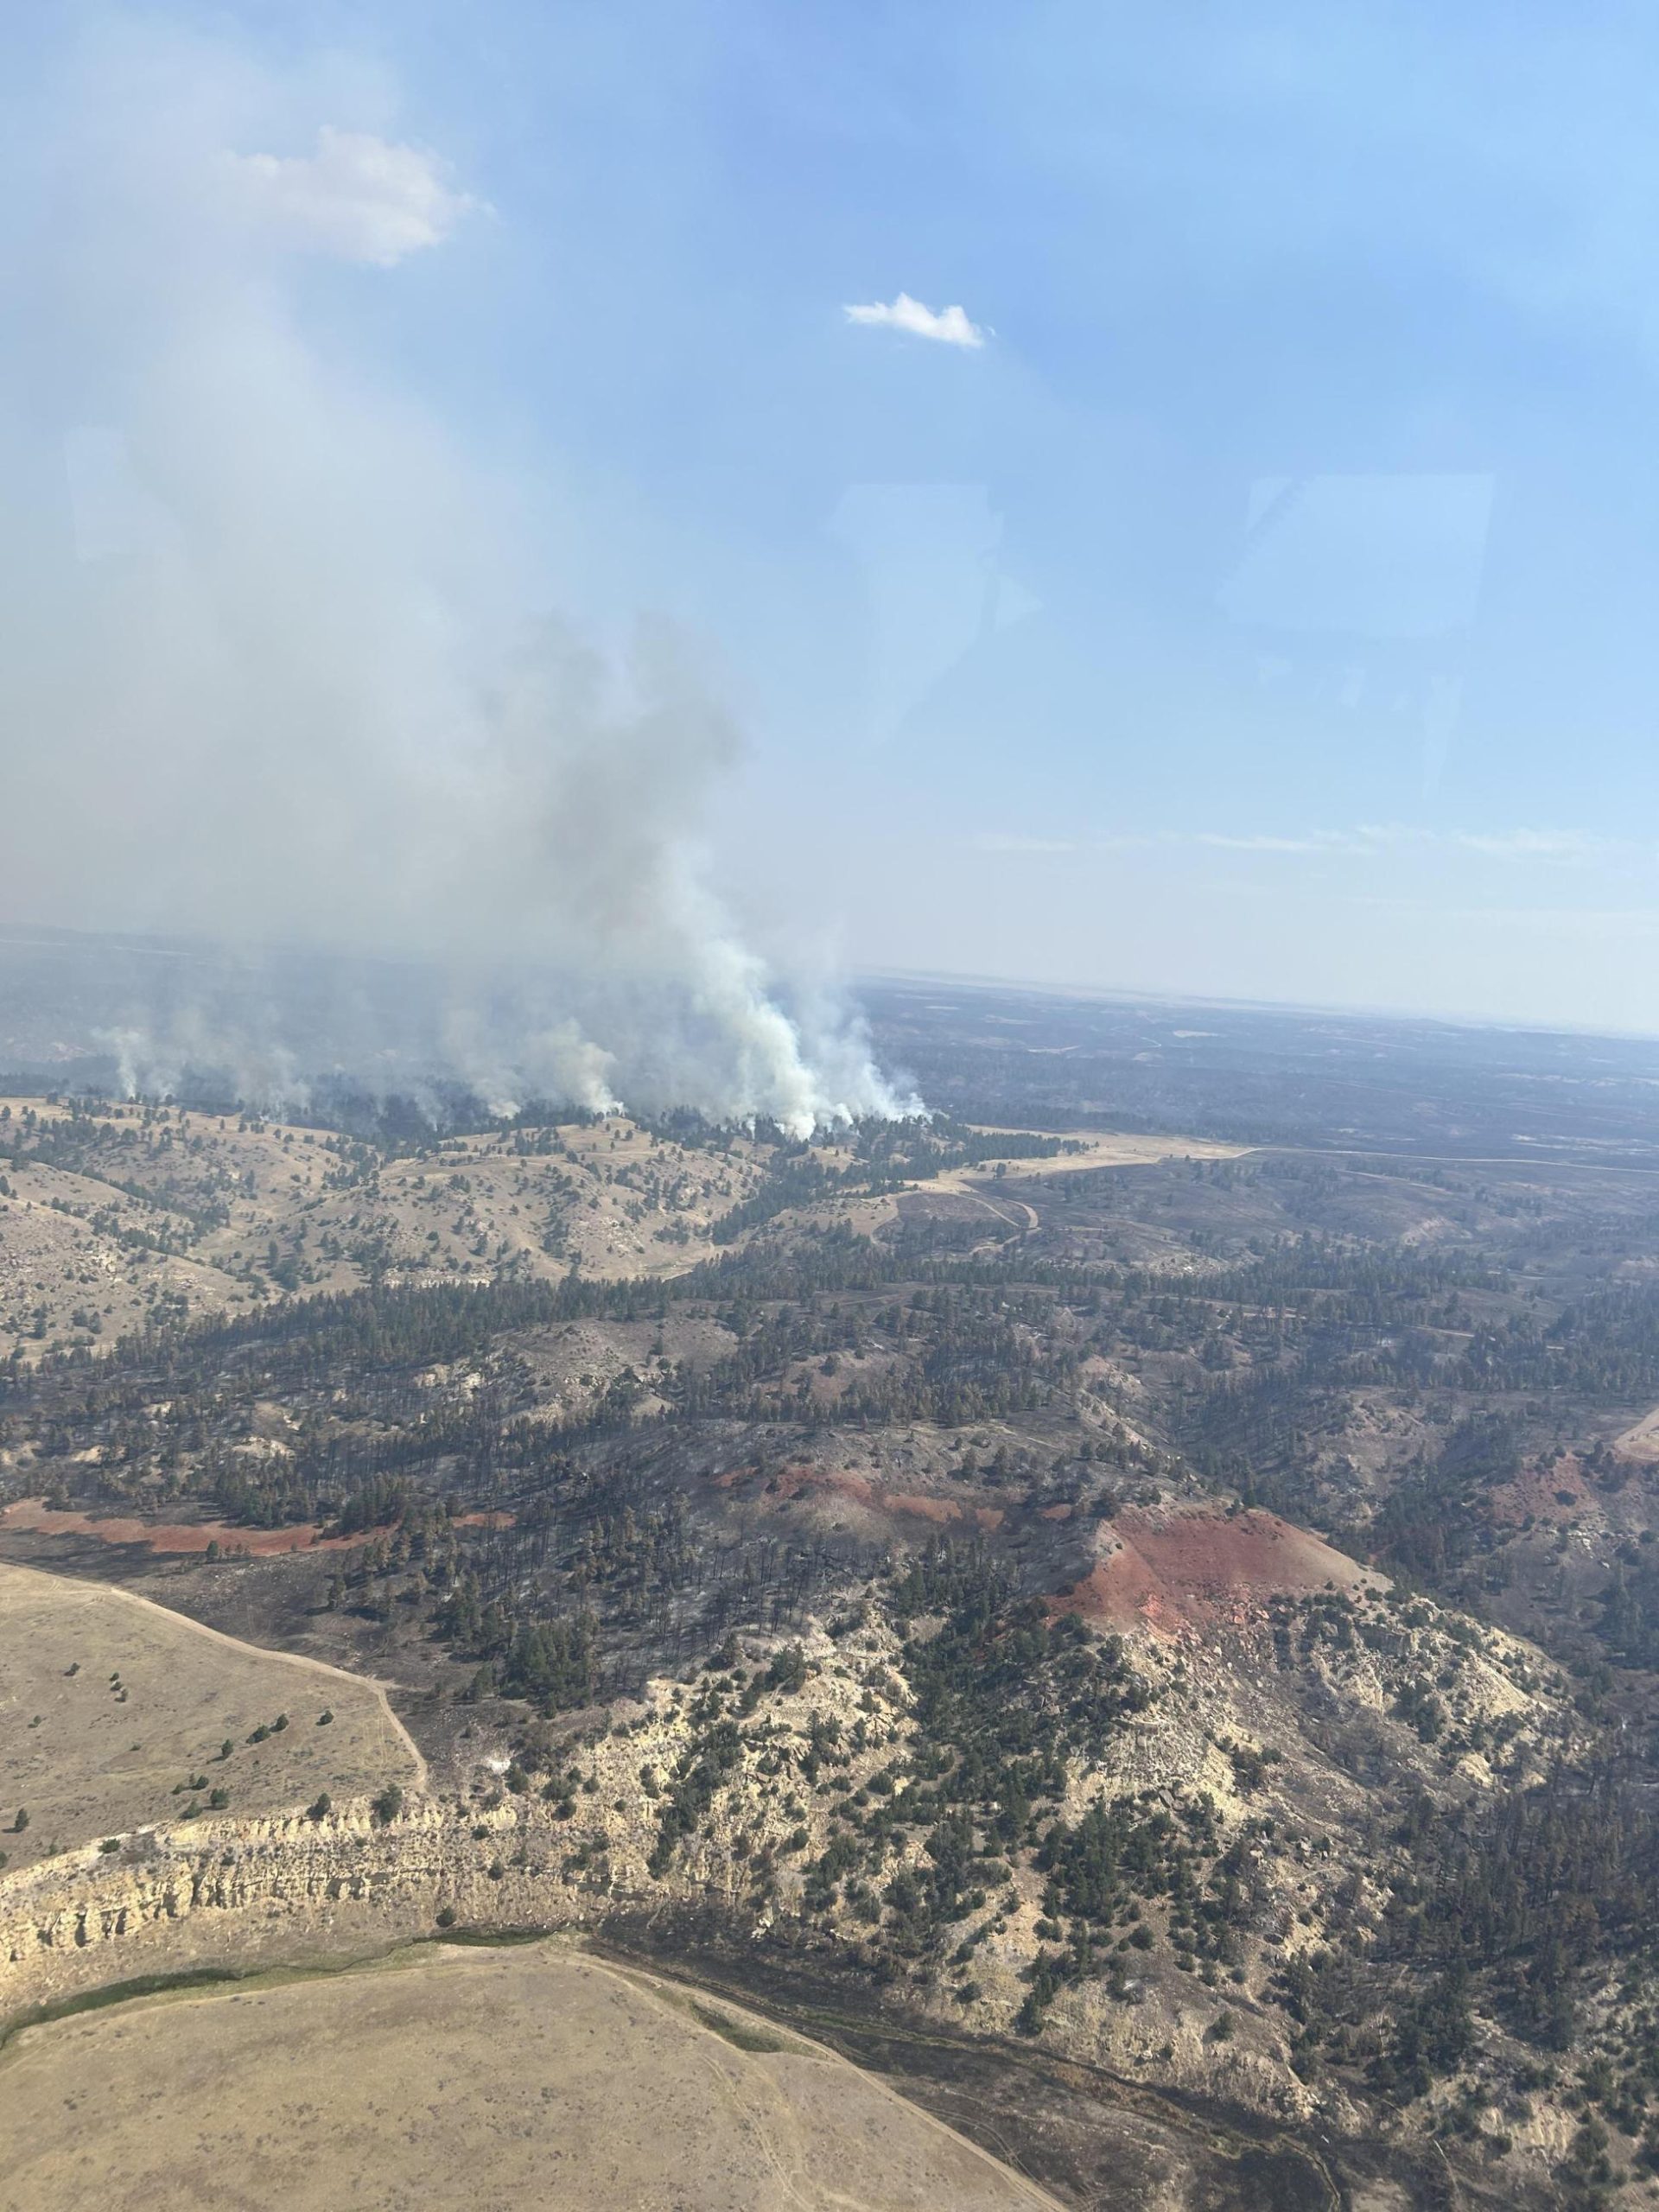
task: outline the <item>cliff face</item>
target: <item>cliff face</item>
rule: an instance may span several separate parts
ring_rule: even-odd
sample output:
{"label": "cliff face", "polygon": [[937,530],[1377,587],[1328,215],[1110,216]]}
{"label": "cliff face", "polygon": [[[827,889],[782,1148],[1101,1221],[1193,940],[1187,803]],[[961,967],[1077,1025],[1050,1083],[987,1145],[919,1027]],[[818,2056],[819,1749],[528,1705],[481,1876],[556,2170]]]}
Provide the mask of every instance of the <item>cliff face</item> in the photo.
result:
{"label": "cliff face", "polygon": [[[563,1802],[498,1787],[495,1771],[480,1768],[470,1796],[410,1793],[391,1820],[378,1819],[366,1796],[340,1804],[318,1819],[299,1811],[260,1818],[211,1817],[121,1837],[117,1850],[89,1845],[0,1876],[0,2024],[45,2002],[146,1974],[348,1955],[450,1924],[496,1927],[580,1925],[637,1905],[733,1902],[753,1896],[755,1853],[780,1850],[798,1821],[820,1850],[829,1830],[823,1803],[787,1802],[782,1782],[766,1777],[789,1732],[765,1715],[724,1788],[665,1866],[652,1864],[663,1806],[644,1776],[672,1773],[700,1738],[680,1692],[670,1685],[621,1728],[588,1745]],[[811,1712],[833,1712],[847,1727],[859,1713],[857,1681],[845,1670],[776,1704],[805,1724]],[[799,1897],[798,1858],[779,1867],[782,1894]],[[873,1732],[867,1760],[880,1757],[894,1725],[890,1719]]]}
{"label": "cliff face", "polygon": [[482,1815],[450,1801],[412,1800],[391,1822],[378,1821],[365,1800],[325,1816],[207,1821],[133,1838],[111,1854],[93,1847],[0,1879],[0,2023],[39,2005],[103,1985],[208,1964],[236,1968],[283,1957],[329,1955],[432,1929],[446,1907],[462,1923],[556,1925],[581,1922],[601,1900],[563,1871],[570,1837],[537,1802],[515,1800]]}

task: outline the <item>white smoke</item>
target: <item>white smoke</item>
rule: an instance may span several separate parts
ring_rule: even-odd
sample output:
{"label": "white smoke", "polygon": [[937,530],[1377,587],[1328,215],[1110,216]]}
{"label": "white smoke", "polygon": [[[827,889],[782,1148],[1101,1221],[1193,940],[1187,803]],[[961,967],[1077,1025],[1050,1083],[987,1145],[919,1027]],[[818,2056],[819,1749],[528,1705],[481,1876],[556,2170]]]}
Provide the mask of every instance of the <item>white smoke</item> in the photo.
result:
{"label": "white smoke", "polygon": [[303,1110],[310,1105],[314,1088],[299,1054],[279,1036],[277,1022],[269,1008],[213,1018],[200,1004],[187,1001],[160,1014],[147,1008],[143,1026],[121,1025],[93,1028],[91,1041],[114,1061],[118,1091],[124,1097],[168,1098],[184,1093],[206,1075],[231,1082],[238,1097],[275,1109]]}
{"label": "white smoke", "polygon": [[11,615],[0,651],[0,879],[12,918],[418,961],[440,976],[428,1018],[399,1025],[372,989],[315,1027],[240,954],[197,1004],[131,1005],[108,1039],[132,1089],[172,1089],[188,1066],[233,1069],[247,1096],[293,1099],[332,1068],[380,1087],[448,1077],[505,1109],[532,1096],[775,1121],[795,1133],[861,1114],[905,1111],[844,1013],[785,1014],[760,958],[736,936],[698,855],[698,830],[739,742],[685,641],[649,620],[621,656],[605,658],[546,615],[540,531],[518,498],[378,371],[360,372],[318,309],[311,256],[357,265],[331,284],[396,285],[405,255],[465,252],[479,207],[434,155],[308,108],[309,95],[194,45],[149,35],[92,43],[31,131],[15,133],[4,206],[29,292],[15,391],[0,387],[22,497],[0,536]]}

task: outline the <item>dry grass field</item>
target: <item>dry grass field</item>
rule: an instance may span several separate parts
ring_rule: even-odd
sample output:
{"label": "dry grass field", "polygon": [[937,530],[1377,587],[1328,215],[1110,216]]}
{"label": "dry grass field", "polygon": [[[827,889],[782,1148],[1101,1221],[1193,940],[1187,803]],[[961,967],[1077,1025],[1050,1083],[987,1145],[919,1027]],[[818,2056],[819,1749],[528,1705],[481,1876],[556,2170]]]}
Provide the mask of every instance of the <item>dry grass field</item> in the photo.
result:
{"label": "dry grass field", "polygon": [[387,1160],[327,1134],[242,1116],[116,1104],[79,1109],[17,1097],[0,1100],[0,1357],[16,1346],[30,1360],[54,1342],[105,1342],[149,1318],[243,1310],[268,1295],[353,1288],[372,1273],[409,1283],[493,1281],[504,1274],[556,1280],[576,1262],[591,1278],[672,1273],[710,1255],[712,1224],[752,1192],[762,1175],[761,1153],[741,1137],[725,1152],[683,1147],[618,1116],[598,1124],[537,1133],[522,1147],[500,1135],[437,1138],[419,1155]]}
{"label": "dry grass field", "polygon": [[423,1780],[423,1762],[376,1685],[309,1660],[256,1649],[120,1590],[0,1563],[0,1847],[12,1869],[64,1849],[181,1821],[192,1805],[208,1810],[218,1790],[227,1793],[219,1809],[238,1818],[307,1805],[325,1791],[340,1802],[394,1783],[409,1788]]}
{"label": "dry grass field", "polygon": [[[597,1123],[524,1134],[437,1137],[418,1154],[386,1158],[341,1137],[251,1117],[115,1103],[77,1108],[17,1097],[0,1098],[0,1351],[32,1361],[54,1344],[105,1344],[146,1321],[246,1310],[268,1297],[351,1289],[372,1276],[414,1284],[563,1278],[575,1263],[591,1280],[680,1273],[717,1252],[714,1227],[765,1183],[769,1148],[737,1135],[721,1148],[678,1144],[620,1115]],[[944,1172],[920,1188],[985,1212],[988,1227],[1028,1228],[1036,1217],[1010,1186],[1031,1177],[1184,1157],[1230,1157],[1237,1148],[1198,1139],[1083,1133],[1065,1155]],[[848,1217],[865,1230],[893,1217],[894,1200],[832,1198],[807,1214]],[[827,1145],[819,1156],[832,1169],[852,1162],[850,1148]]]}
{"label": "dry grass field", "polygon": [[137,2001],[23,2031],[0,2057],[0,2212],[146,2212],[159,2203],[187,2212],[329,2212],[356,2204],[385,2212],[1039,2212],[1054,2200],[849,2063],[732,2008],[550,1944],[492,1951],[426,1948],[345,1974]]}

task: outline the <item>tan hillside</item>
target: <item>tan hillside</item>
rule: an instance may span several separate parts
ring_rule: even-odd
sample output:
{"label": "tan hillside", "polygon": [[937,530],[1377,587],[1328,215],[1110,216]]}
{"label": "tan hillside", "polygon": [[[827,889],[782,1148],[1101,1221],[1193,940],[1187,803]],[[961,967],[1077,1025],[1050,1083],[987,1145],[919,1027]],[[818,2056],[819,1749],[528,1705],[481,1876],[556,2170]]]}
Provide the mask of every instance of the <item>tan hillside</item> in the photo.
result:
{"label": "tan hillside", "polygon": [[736,1138],[727,1149],[683,1147],[620,1116],[593,1126],[439,1139],[410,1157],[388,1156],[346,1137],[241,1116],[121,1105],[75,1109],[15,1097],[0,1101],[0,1357],[16,1347],[29,1360],[54,1342],[105,1342],[146,1320],[245,1309],[268,1296],[352,1288],[372,1275],[418,1284],[563,1277],[574,1264],[595,1278],[675,1273],[712,1254],[711,1226],[752,1192],[763,1175],[766,1148]]}
{"label": "tan hillside", "polygon": [[721,2004],[701,2004],[673,1987],[543,1945],[503,1952],[424,1950],[377,1970],[137,2005],[27,2031],[0,2060],[0,2212],[131,2212],[162,2202],[181,2209],[223,2206],[227,2176],[242,2212],[330,2212],[350,2203],[450,2208],[541,2204],[572,2212],[1035,2212],[1054,2200],[848,2063]]}
{"label": "tan hillside", "polygon": [[[620,1115],[594,1124],[432,1139],[402,1156],[334,1134],[253,1117],[130,1104],[67,1104],[0,1097],[0,1357],[15,1349],[30,1361],[54,1343],[105,1343],[144,1322],[245,1310],[271,1296],[351,1289],[372,1277],[416,1285],[563,1278],[574,1265],[589,1278],[648,1277],[680,1273],[716,1253],[715,1224],[760,1191],[776,1157],[770,1147],[739,1135],[709,1145],[680,1144]],[[902,1205],[964,1209],[995,1236],[1031,1227],[1033,1210],[1003,1189],[1006,1180],[1234,1152],[1198,1140],[1084,1134],[1065,1139],[1063,1157],[987,1161],[983,1170],[948,1169],[919,1186],[922,1196],[832,1197],[779,1217],[786,1229],[804,1218],[846,1217],[866,1230],[895,1219]],[[816,1158],[832,1174],[853,1163],[849,1147],[823,1146]]]}
{"label": "tan hillside", "polygon": [[208,1809],[218,1790],[238,1817],[303,1806],[325,1793],[340,1799],[422,1781],[424,1764],[376,1685],[310,1660],[257,1649],[118,1589],[0,1563],[0,1847],[14,1870],[54,1852],[184,1819],[190,1806]]}

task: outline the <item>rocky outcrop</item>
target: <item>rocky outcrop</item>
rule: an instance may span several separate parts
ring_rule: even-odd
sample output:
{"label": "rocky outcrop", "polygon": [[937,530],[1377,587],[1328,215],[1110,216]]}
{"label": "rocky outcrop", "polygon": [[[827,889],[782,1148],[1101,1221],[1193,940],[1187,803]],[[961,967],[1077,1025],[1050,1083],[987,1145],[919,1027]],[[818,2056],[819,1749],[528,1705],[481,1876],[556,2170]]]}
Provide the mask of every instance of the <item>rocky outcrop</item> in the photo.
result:
{"label": "rocky outcrop", "polygon": [[65,1854],[0,1880],[0,2022],[99,1986],[203,1966],[243,1968],[272,1959],[345,1954],[434,1929],[442,1912],[465,1924],[554,1926],[581,1922],[603,1903],[587,1868],[568,1871],[571,1835],[537,1800],[513,1798],[486,1814],[436,1797],[411,1801],[390,1821],[378,1819],[366,1800],[316,1819],[303,1815],[246,1821],[207,1821],[124,1839],[114,1853],[95,1847]]}
{"label": "rocky outcrop", "polygon": [[448,1925],[493,1928],[583,1926],[615,1911],[753,1899],[756,1853],[779,1853],[778,1886],[786,1898],[798,1897],[804,1853],[782,1857],[798,1822],[821,1851],[830,1829],[826,1802],[793,1802],[782,1768],[784,1750],[803,1751],[810,1713],[830,1713],[845,1731],[862,1720],[869,1739],[864,1765],[885,1757],[897,1718],[870,1702],[855,1670],[839,1662],[798,1695],[780,1696],[753,1722],[740,1766],[664,1867],[652,1863],[663,1809],[652,1777],[674,1773],[700,1738],[682,1688],[666,1684],[649,1703],[622,1707],[623,1722],[584,1745],[579,1765],[549,1798],[535,1784],[505,1787],[506,1757],[480,1764],[468,1794],[410,1793],[388,1820],[365,1797],[312,1815],[207,1818],[90,1845],[0,1877],[0,2024],[81,1991],[154,1974],[354,1955]]}

